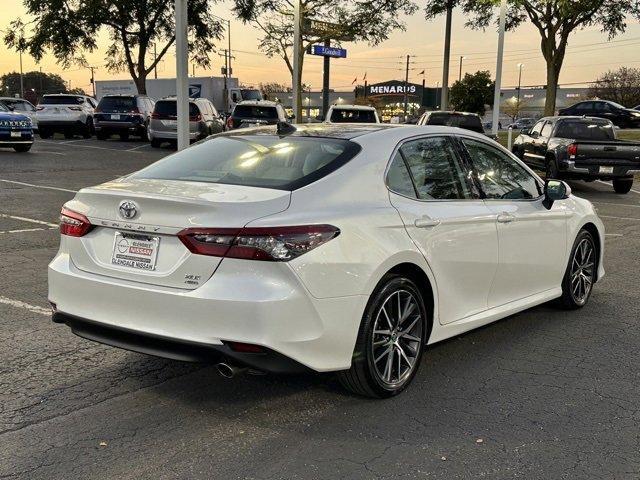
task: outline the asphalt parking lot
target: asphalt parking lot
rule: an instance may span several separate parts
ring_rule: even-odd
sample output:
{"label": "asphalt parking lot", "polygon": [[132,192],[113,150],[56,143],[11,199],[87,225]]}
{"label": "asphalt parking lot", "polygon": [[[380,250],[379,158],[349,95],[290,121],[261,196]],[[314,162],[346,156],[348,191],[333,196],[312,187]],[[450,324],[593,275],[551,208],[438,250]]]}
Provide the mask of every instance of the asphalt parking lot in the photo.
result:
{"label": "asphalt parking lot", "polygon": [[46,267],[58,248],[57,217],[61,206],[81,187],[106,181],[140,168],[170,153],[136,141],[38,140],[30,154],[0,151],[0,478],[31,479],[344,479],[475,478],[510,479],[640,479],[640,230],[640,184],[628,195],[614,195],[611,186],[600,182],[571,184],[575,193],[594,201],[607,228],[605,278],[597,284],[588,307],[569,313],[544,305],[429,348],[413,385],[400,397],[383,402],[348,396],[330,375],[278,376],[243,376],[230,381],[219,376],[213,366],[183,364],[106,347],[74,337],[67,327],[51,323],[48,309]]}

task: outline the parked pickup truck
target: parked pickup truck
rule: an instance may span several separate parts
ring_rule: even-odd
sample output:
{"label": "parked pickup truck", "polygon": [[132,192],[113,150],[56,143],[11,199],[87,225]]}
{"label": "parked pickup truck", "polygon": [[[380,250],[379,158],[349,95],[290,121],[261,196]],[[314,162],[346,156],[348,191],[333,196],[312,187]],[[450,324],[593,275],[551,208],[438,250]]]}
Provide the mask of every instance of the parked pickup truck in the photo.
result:
{"label": "parked pickup truck", "polygon": [[633,183],[633,175],[640,172],[640,143],[616,139],[614,127],[609,120],[591,117],[564,116],[542,118],[529,130],[522,131],[515,141],[511,151],[531,167],[545,170],[547,178],[593,181],[597,179],[612,181],[615,192],[625,194],[631,190]]}

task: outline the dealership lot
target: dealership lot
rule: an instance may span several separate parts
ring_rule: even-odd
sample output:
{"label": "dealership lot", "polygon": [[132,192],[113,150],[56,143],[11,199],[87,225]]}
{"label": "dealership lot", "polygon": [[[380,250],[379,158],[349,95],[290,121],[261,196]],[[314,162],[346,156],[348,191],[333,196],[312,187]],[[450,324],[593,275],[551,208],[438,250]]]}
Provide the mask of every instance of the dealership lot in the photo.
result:
{"label": "dealership lot", "polygon": [[579,312],[563,312],[545,305],[429,348],[415,383],[399,398],[376,402],[346,395],[331,376],[244,376],[231,381],[219,377],[212,366],[184,364],[109,348],[77,338],[64,326],[51,324],[47,304],[46,266],[58,247],[56,224],[60,206],[81,187],[106,181],[142,167],[172,152],[140,142],[81,140],[38,140],[30,155],[0,150],[0,377],[0,478],[273,478],[525,478],[638,478],[640,474],[640,377],[638,373],[640,332],[638,253],[640,249],[640,184],[625,196],[614,194],[610,185],[573,183],[574,193],[593,200],[607,228],[606,277],[596,287],[589,305]]}

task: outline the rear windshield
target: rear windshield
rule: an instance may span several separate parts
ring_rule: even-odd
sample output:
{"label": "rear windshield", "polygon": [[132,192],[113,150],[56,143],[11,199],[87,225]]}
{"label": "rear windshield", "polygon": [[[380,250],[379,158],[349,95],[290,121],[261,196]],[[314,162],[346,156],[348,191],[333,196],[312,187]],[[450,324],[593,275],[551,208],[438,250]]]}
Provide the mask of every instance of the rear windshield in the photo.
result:
{"label": "rear windshield", "polygon": [[565,120],[560,121],[556,130],[555,137],[579,140],[601,140],[606,141],[611,140],[615,140],[615,136],[613,126],[611,123],[605,121],[591,120]]}
{"label": "rear windshield", "polygon": [[67,95],[63,95],[49,96],[45,95],[40,103],[46,105],[79,105],[85,102],[83,97]]}
{"label": "rear windshield", "polygon": [[375,111],[370,110],[362,110],[340,109],[336,109],[334,108],[331,115],[330,121],[333,123],[376,123]]}
{"label": "rear windshield", "polygon": [[[155,103],[154,113],[163,116],[177,116],[177,101],[172,101],[162,100]],[[198,108],[195,103],[189,103],[189,116],[195,116],[200,113]]]}
{"label": "rear windshield", "polygon": [[266,106],[242,105],[237,105],[233,112],[233,117],[241,119],[265,119],[269,120],[278,119],[278,113],[276,107]]}
{"label": "rear windshield", "polygon": [[468,115],[449,113],[434,113],[428,116],[427,125],[437,125],[457,127],[482,133],[484,132],[480,118],[474,115]]}
{"label": "rear windshield", "polygon": [[128,112],[132,111],[133,109],[137,107],[136,100],[134,97],[126,97],[103,97],[99,103],[98,108],[103,111]]}
{"label": "rear windshield", "polygon": [[259,90],[247,89],[241,89],[241,95],[243,100],[262,100],[262,96]]}
{"label": "rear windshield", "polygon": [[358,145],[347,140],[339,139],[300,137],[281,138],[269,135],[224,135],[214,137],[199,143],[190,148],[172,155],[134,174],[130,178],[175,180],[240,185],[288,190],[294,190],[319,179],[343,165],[357,154],[360,149]]}

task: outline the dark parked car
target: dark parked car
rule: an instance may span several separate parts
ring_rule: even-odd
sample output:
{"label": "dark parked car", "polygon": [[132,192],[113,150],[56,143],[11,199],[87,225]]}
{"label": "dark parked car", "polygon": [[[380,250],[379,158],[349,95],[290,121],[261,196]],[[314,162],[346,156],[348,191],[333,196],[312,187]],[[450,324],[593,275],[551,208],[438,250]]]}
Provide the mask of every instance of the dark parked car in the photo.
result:
{"label": "dark parked car", "polygon": [[287,121],[287,116],[285,111],[281,104],[275,102],[262,100],[252,100],[248,101],[242,101],[235,106],[232,113],[227,120],[227,129],[231,130],[236,128],[265,125],[271,125],[276,124],[281,121]]}
{"label": "dark parked car", "polygon": [[[222,132],[224,128],[224,122],[211,101],[205,98],[192,98],[189,102],[189,134],[190,142],[194,142],[205,138],[210,135]],[[177,139],[177,101],[173,97],[156,101],[149,130],[149,137],[152,147],[160,147],[163,142],[176,143]]]}
{"label": "dark parked car", "polygon": [[94,124],[97,140],[105,140],[112,135],[117,134],[123,140],[128,139],[130,135],[140,136],[143,140],[148,140],[148,128],[155,102],[150,98],[144,95],[106,95],[100,101],[95,109],[94,120]]}
{"label": "dark parked car", "polygon": [[450,111],[433,111],[429,112],[425,112],[417,122],[418,125],[438,125],[456,127],[481,133],[495,139],[495,136],[486,133],[481,119],[479,115],[473,113]]}
{"label": "dark parked car", "polygon": [[560,116],[586,116],[603,118],[609,120],[615,125],[621,128],[636,128],[640,127],[640,112],[634,109],[629,109],[614,102],[602,100],[591,100],[577,103],[567,108],[562,109],[558,112]]}
{"label": "dark parked car", "polygon": [[633,184],[633,175],[640,172],[640,143],[616,139],[614,127],[610,121],[604,119],[589,117],[547,117],[540,120],[529,130],[523,131],[516,139],[512,149],[515,154],[532,167],[545,170],[547,179],[573,179],[591,181],[598,179],[611,180],[615,191],[623,194],[629,192]]}

